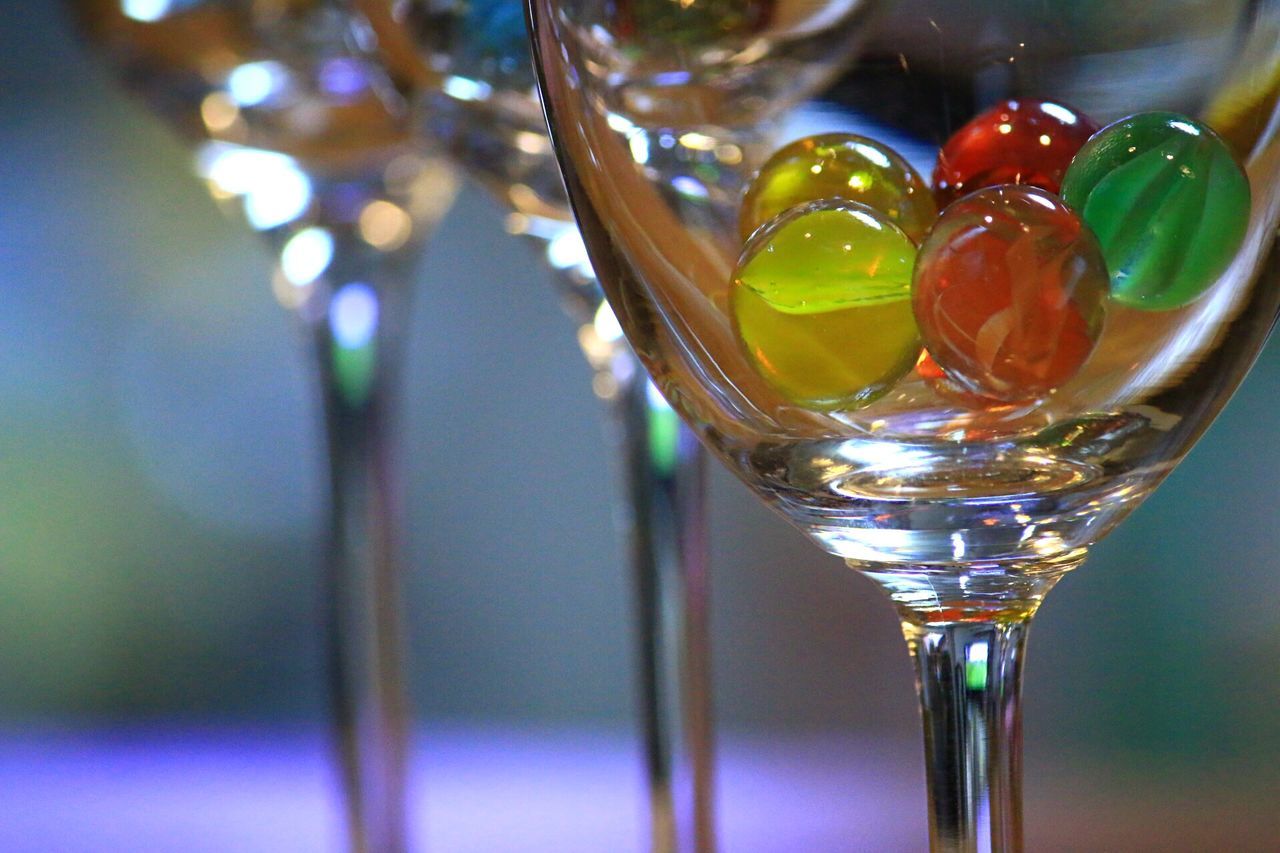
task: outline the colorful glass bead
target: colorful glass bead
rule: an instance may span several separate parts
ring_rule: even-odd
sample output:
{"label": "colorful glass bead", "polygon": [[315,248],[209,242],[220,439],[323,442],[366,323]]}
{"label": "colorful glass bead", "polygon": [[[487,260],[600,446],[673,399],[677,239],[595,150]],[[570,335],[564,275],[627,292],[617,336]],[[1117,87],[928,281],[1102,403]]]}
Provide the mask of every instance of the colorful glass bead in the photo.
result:
{"label": "colorful glass bead", "polygon": [[841,198],[866,204],[885,215],[915,241],[921,240],[937,216],[936,203],[923,179],[896,151],[874,140],[852,134],[834,133],[801,138],[781,148],[766,161],[745,194],[739,218],[740,231],[744,240],[763,224],[795,205],[824,199]]}
{"label": "colorful glass bead", "polygon": [[970,192],[989,186],[1008,184],[1026,184],[1057,193],[1072,158],[1099,127],[1074,109],[1055,102],[1026,99],[1004,101],[975,117],[952,136],[941,149],[933,177],[933,186],[941,207]]}
{"label": "colorful glass bead", "polygon": [[925,347],[954,383],[975,394],[1008,402],[1039,400],[1074,376],[1090,355],[1101,331],[1108,278],[1100,247],[1080,218],[1053,195],[1034,187],[1008,185],[983,189],[948,206],[919,250],[912,288],[913,306]]}
{"label": "colorful glass bead", "polygon": [[518,0],[471,0],[463,6],[464,19],[461,27],[453,28],[450,34],[454,40],[453,60],[458,70],[477,72],[477,78],[491,81],[502,75],[518,75],[532,81],[532,66],[529,57],[529,39],[524,18],[524,5]]}
{"label": "colorful glass bead", "polygon": [[1111,297],[1130,307],[1151,310],[1175,309],[1196,300],[1225,270],[1243,242],[1250,215],[1250,189],[1248,179],[1223,140],[1206,125],[1181,115],[1162,111],[1134,115],[1105,127],[1080,150],[1067,173],[1062,190],[1064,200],[1082,215],[1100,242],[1111,276]]}
{"label": "colorful glass bead", "polygon": [[775,0],[700,0],[696,2],[673,3],[668,0],[615,0],[606,6],[610,15],[610,28],[615,37],[624,43],[694,47],[708,47],[728,38],[739,38],[755,34],[767,24],[774,13]]}
{"label": "colorful glass bead", "polygon": [[805,407],[822,410],[859,407],[883,394],[911,369],[921,351],[910,299],[911,274],[916,254],[915,244],[883,214],[858,203],[831,200],[794,207],[758,231],[748,244],[736,270],[730,296],[730,308],[735,331],[756,369],[771,385],[790,400]]}

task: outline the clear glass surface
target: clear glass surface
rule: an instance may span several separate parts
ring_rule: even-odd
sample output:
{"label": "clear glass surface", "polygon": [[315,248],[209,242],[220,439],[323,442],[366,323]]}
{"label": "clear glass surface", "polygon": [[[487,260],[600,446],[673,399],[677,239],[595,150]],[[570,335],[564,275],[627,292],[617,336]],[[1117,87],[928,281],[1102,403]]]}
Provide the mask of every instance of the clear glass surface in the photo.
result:
{"label": "clear glass surface", "polygon": [[271,288],[283,306],[296,312],[312,341],[328,442],[330,489],[327,562],[322,581],[336,740],[341,759],[351,850],[405,850],[404,763],[407,716],[402,688],[398,585],[397,468],[393,439],[398,367],[410,286],[423,240],[451,203],[458,181],[445,159],[427,154],[415,140],[408,106],[377,59],[358,46],[362,27],[343,3],[316,0],[282,3],[247,0],[75,0],[70,4],[80,28],[127,86],[194,148],[196,171],[214,198],[264,237],[277,262]]}
{"label": "clear glass surface", "polygon": [[[535,56],[552,133],[589,254],[625,334],[673,405],[719,457],[757,494],[818,544],[878,582],[897,606],[918,671],[928,758],[932,840],[934,850],[1020,850],[1018,681],[1027,626],[1045,593],[1171,471],[1227,400],[1256,356],[1280,305],[1272,258],[1280,201],[1280,148],[1275,133],[1280,3],[980,3],[748,0],[531,0]],[[937,217],[899,203],[931,186]],[[757,220],[758,199],[793,194],[790,204]],[[831,133],[847,140],[846,160],[832,152]]]}

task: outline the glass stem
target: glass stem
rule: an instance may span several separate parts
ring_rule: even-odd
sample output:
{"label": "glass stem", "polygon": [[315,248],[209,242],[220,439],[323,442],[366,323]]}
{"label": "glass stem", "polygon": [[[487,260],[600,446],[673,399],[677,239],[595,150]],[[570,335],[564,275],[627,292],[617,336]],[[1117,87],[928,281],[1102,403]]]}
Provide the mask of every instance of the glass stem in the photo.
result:
{"label": "glass stem", "polygon": [[1022,851],[1020,681],[1029,619],[1010,623],[964,623],[917,624],[904,621],[903,628],[915,665],[923,719],[928,787],[931,850],[937,853],[978,853],[982,851]]}
{"label": "glass stem", "polygon": [[330,509],[324,597],[331,702],[341,766],[350,849],[359,853],[401,853],[407,849],[405,803],[408,711],[403,682],[399,535],[400,505],[393,443],[402,337],[396,321],[405,315],[406,287],[365,278],[336,291],[313,327],[324,404],[330,475]]}
{"label": "glass stem", "polygon": [[1043,598],[1065,571],[1079,564],[1084,555],[1073,555],[1060,560],[1010,566],[978,565],[908,569],[851,564],[883,587],[897,606],[903,630],[915,666],[924,733],[931,851],[935,853],[1020,853],[1023,849],[1021,801],[1021,677],[1030,622]]}
{"label": "glass stem", "polygon": [[713,797],[713,732],[708,629],[708,564],[705,525],[705,465],[700,445],[649,381],[644,369],[637,363],[615,399],[622,443],[630,565],[635,593],[639,647],[640,699],[651,819],[651,849],[657,853],[708,853],[714,849]]}

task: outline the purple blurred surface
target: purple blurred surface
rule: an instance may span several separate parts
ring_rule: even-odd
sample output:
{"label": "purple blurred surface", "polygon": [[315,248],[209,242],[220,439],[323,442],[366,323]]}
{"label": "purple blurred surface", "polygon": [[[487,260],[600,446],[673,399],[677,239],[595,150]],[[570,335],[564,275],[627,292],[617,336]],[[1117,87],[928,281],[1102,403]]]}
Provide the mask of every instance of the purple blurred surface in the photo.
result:
{"label": "purple blurred surface", "polygon": [[[336,787],[323,733],[317,730],[219,727],[160,727],[122,730],[9,730],[0,736],[0,852],[17,853],[269,851],[341,851]],[[416,743],[413,793],[414,849],[445,853],[639,853],[644,850],[642,783],[636,746],[627,731],[545,730],[470,726],[434,729]],[[835,853],[839,851],[912,851],[926,848],[919,744],[848,739],[829,735],[723,736],[721,740],[717,783],[721,847],[724,853]],[[1060,766],[1028,766],[1028,851],[1271,851],[1280,849],[1280,817],[1274,808],[1276,786],[1251,784],[1258,774],[1199,776],[1138,772],[1121,778],[1105,766],[1072,765],[1066,756]]]}
{"label": "purple blurred surface", "polygon": [[[341,839],[335,780],[327,762],[326,741],[320,732],[221,728],[6,732],[0,740],[0,849],[8,853],[116,851],[339,851]],[[418,738],[413,803],[415,848],[435,851],[620,852],[643,850],[642,782],[635,745],[625,733],[466,728]],[[736,739],[722,745],[719,791],[724,849],[736,851],[911,849],[924,833],[914,787],[892,782],[903,778],[892,749],[853,749],[831,740],[788,742]]]}

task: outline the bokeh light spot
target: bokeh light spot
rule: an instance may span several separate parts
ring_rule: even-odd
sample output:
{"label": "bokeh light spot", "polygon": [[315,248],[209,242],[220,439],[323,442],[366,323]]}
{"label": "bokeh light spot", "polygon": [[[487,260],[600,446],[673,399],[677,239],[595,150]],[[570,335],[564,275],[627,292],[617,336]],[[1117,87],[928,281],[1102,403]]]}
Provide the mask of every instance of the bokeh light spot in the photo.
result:
{"label": "bokeh light spot", "polygon": [[231,71],[227,80],[227,91],[231,99],[243,107],[251,107],[267,101],[284,86],[288,73],[280,63],[273,61],[261,61],[242,64]]}
{"label": "bokeh light spot", "polygon": [[160,20],[169,12],[171,4],[170,0],[122,0],[121,7],[123,14],[127,17],[140,22],[154,22]]}
{"label": "bokeh light spot", "polygon": [[335,341],[344,349],[359,349],[365,347],[373,338],[377,328],[379,309],[377,295],[369,285],[359,282],[353,282],[345,285],[334,295],[330,309],[330,324]]}
{"label": "bokeh light spot", "polygon": [[202,100],[200,110],[202,120],[210,132],[215,133],[225,132],[234,126],[239,119],[240,115],[239,109],[235,102],[223,92],[217,91],[209,94]]}
{"label": "bokeh light spot", "polygon": [[409,214],[397,205],[385,200],[374,200],[363,207],[358,218],[358,226],[362,239],[376,248],[386,251],[398,249],[407,242],[413,231],[413,223]]}
{"label": "bokeh light spot", "polygon": [[258,231],[280,226],[301,216],[312,201],[311,182],[292,158],[282,154],[223,143],[215,143],[203,147],[198,156],[199,173],[211,183],[211,191],[218,197],[242,196],[245,214],[250,225]]}
{"label": "bokeh light spot", "polygon": [[319,227],[308,227],[290,237],[281,250],[280,261],[281,270],[290,283],[296,286],[304,286],[313,282],[327,269],[333,258],[334,247],[333,238],[327,230]]}

